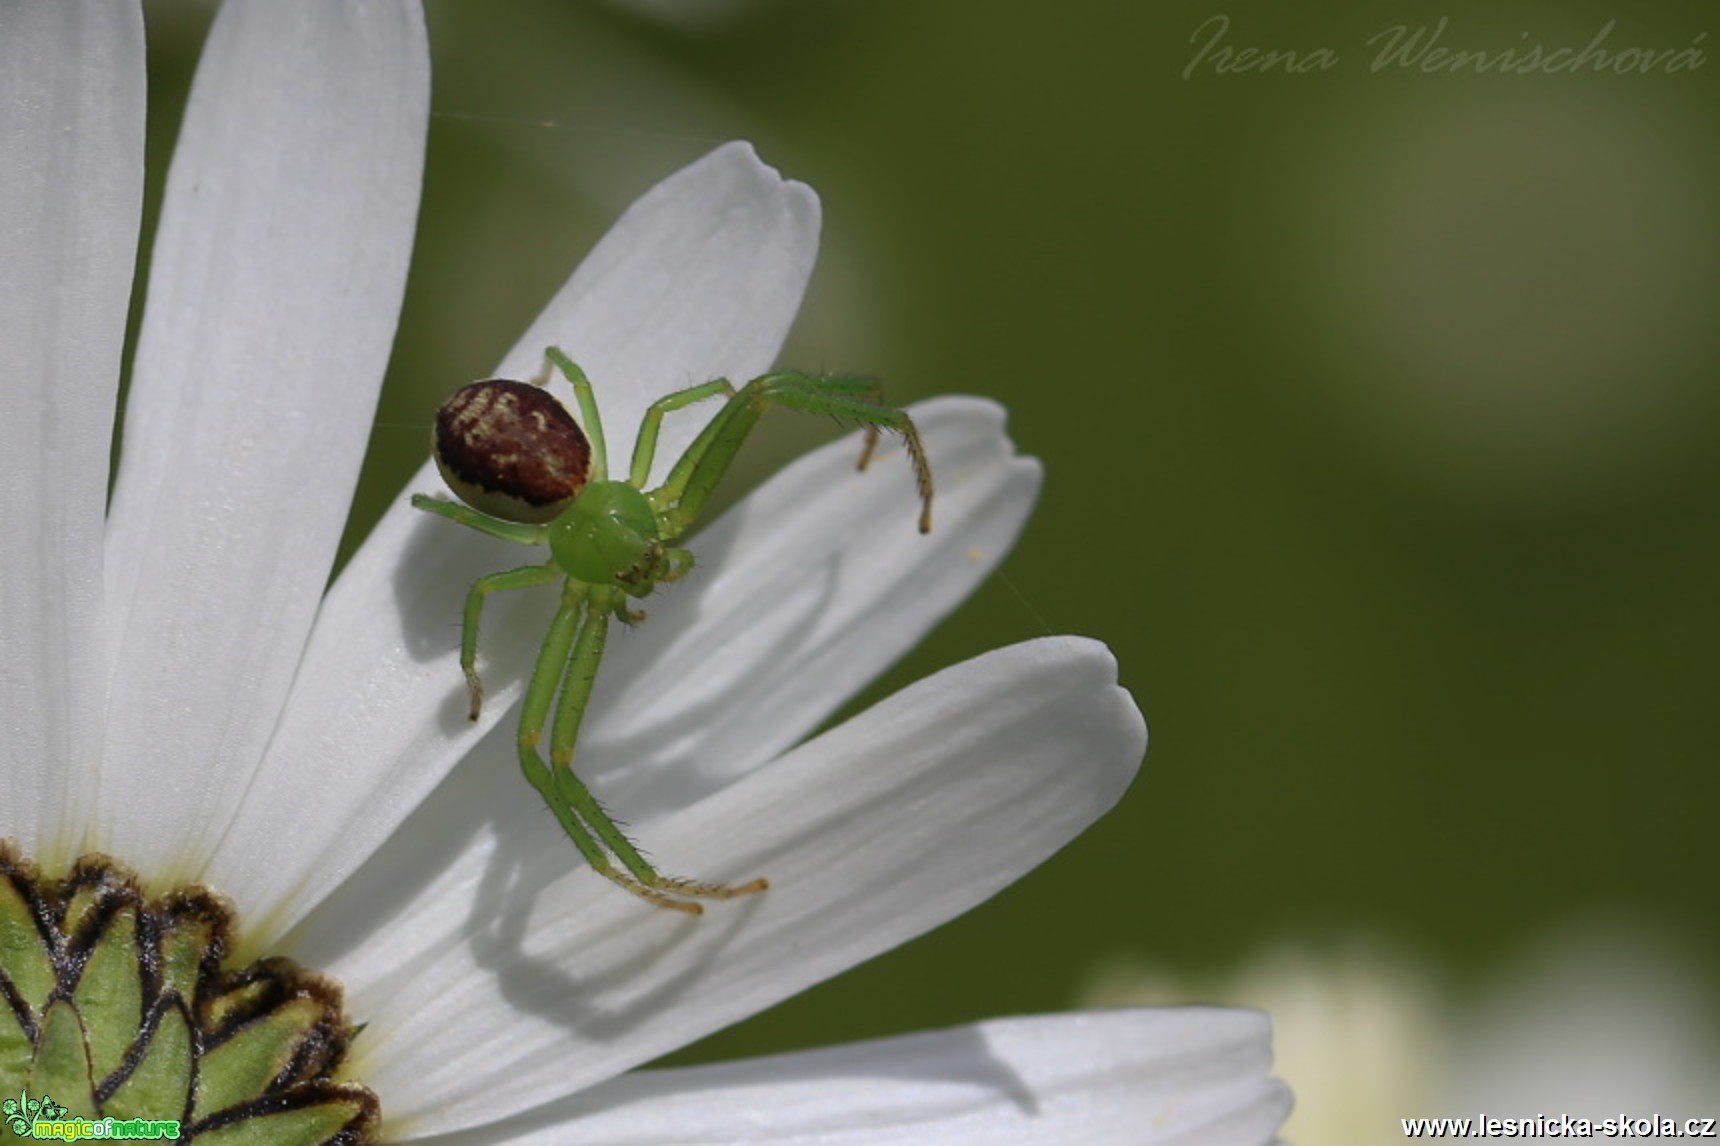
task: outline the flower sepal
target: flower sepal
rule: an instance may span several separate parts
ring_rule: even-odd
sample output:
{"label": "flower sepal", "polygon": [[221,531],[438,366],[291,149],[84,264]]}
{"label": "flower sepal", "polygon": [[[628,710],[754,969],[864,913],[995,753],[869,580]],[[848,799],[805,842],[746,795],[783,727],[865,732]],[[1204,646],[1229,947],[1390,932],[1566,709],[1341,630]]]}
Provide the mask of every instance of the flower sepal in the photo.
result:
{"label": "flower sepal", "polygon": [[194,1136],[205,1142],[285,1144],[373,1140],[380,1126],[379,1103],[369,1089],[336,1078],[355,1030],[344,1019],[341,987],[285,958],[264,958],[241,968],[226,965],[234,931],[232,911],[221,898],[201,887],[181,888],[150,897],[127,868],[106,856],[86,855],[62,878],[46,877],[8,844],[0,850],[0,1094],[19,1094],[1,1108],[14,1128],[63,1119],[173,1124],[168,1137]]}

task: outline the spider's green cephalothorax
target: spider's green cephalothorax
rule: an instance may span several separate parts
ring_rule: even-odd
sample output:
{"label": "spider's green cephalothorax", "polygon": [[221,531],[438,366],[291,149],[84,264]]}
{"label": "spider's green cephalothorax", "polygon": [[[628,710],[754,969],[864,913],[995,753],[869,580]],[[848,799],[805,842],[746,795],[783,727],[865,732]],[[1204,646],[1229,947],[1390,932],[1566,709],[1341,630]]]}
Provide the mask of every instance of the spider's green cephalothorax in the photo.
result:
{"label": "spider's green cephalothorax", "polygon": [[666,552],[659,535],[661,524],[644,493],[623,481],[592,482],[549,526],[548,541],[553,559],[569,576],[593,585],[614,585],[634,597],[647,596],[668,571]]}
{"label": "spider's green cephalothorax", "polygon": [[[931,530],[931,471],[917,430],[907,413],[879,405],[880,387],[874,378],[772,371],[738,389],[722,378],[669,394],[649,407],[641,424],[626,480],[610,480],[602,426],[591,385],[579,367],[553,346],[539,375],[527,383],[499,379],[470,384],[453,394],[438,412],[432,443],[438,467],[464,505],[414,494],[412,505],[496,538],[549,549],[550,561],[491,574],[476,581],[466,597],[460,660],[468,684],[471,720],[479,719],[483,694],[476,668],[478,628],[484,600],[490,593],[562,582],[561,604],[545,637],[522,703],[517,741],[521,768],[580,852],[602,876],[660,906],[698,914],[697,898],[729,898],[765,889],[765,879],[724,886],[662,876],[647,862],[570,768],[578,733],[612,617],[632,624],[645,616],[628,610],[625,603],[685,574],[693,566],[692,554],[669,545],[688,531],[764,410],[775,404],[857,422],[866,430],[859,468],[864,469],[882,430],[902,435],[921,497],[920,532]],[[663,415],[720,395],[727,400],[656,488],[646,490]],[[579,421],[542,388],[553,366],[573,384]],[[549,761],[538,750],[553,709]]]}

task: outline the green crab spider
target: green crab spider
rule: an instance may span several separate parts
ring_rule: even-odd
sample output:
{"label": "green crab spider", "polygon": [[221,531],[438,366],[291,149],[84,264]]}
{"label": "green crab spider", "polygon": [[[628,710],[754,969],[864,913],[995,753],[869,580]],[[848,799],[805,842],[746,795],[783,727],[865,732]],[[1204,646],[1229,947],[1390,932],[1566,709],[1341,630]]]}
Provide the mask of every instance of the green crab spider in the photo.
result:
{"label": "green crab spider", "polygon": [[[882,431],[898,433],[905,443],[921,499],[920,532],[931,528],[932,477],[917,427],[905,412],[880,405],[881,386],[871,377],[772,371],[738,389],[723,378],[670,393],[649,406],[642,420],[627,480],[610,480],[602,426],[591,383],[562,350],[549,347],[540,372],[527,382],[493,379],[462,386],[439,408],[432,436],[433,455],[446,482],[464,504],[417,494],[411,505],[495,538],[549,549],[550,560],[482,576],[465,599],[460,661],[469,689],[471,721],[480,716],[484,692],[476,667],[480,615],[489,594],[561,582],[561,601],[541,646],[522,701],[517,739],[521,770],[591,867],[615,884],[660,907],[696,914],[703,910],[697,899],[727,899],[765,890],[766,878],[730,885],[666,877],[653,868],[571,768],[579,729],[604,650],[610,617],[632,625],[646,618],[626,604],[686,575],[695,564],[691,552],[669,545],[688,531],[766,408],[776,405],[858,422],[866,432],[858,467],[865,470]],[[719,395],[728,399],[656,488],[646,490],[663,416]],[[572,384],[580,413],[578,421],[544,388],[553,366]],[[547,722],[550,731],[548,764],[539,750]]]}

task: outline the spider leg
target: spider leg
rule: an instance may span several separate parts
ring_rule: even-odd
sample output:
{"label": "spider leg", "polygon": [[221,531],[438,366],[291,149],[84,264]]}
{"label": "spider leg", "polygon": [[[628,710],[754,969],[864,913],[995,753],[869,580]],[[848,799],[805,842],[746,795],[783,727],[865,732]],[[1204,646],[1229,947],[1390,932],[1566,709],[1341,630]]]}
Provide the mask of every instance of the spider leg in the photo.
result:
{"label": "spider leg", "polygon": [[[861,397],[874,404],[882,406],[883,400],[882,382],[869,376],[840,376],[846,381],[852,381],[867,384],[853,391],[852,396]],[[867,423],[864,428],[863,446],[855,468],[862,472],[867,469],[881,435],[880,425]],[[926,476],[929,484],[929,468]]]}
{"label": "spider leg", "polygon": [[573,387],[581,415],[580,422],[589,443],[591,463],[590,481],[608,481],[606,444],[600,415],[591,384],[582,369],[557,347],[546,347],[544,364],[538,373],[528,381],[542,387],[547,381],[552,364],[564,375]]}
{"label": "spider leg", "polygon": [[718,379],[713,381],[669,394],[651,405],[643,417],[636,442],[630,473],[629,483],[642,490],[649,479],[649,472],[654,456],[663,415],[718,395],[734,396],[734,386],[725,379]]}
{"label": "spider leg", "polygon": [[409,501],[413,507],[447,519],[492,537],[521,544],[542,545],[547,543],[548,531],[547,526],[512,522],[489,516],[462,504],[420,494],[414,494]]}
{"label": "spider leg", "polygon": [[522,706],[517,738],[518,755],[524,776],[546,802],[569,838],[593,868],[601,872],[612,865],[602,846],[562,798],[550,767],[537,750],[560,682],[581,630],[589,586],[569,578],[564,586],[563,597],[540,649]]}
{"label": "spider leg", "polygon": [[669,559],[669,569],[660,579],[660,583],[671,583],[680,579],[692,570],[695,564],[695,557],[690,551],[680,548],[670,547],[664,550]]}
{"label": "spider leg", "polygon": [[[692,914],[702,913],[701,905],[679,897],[730,898],[763,890],[768,884],[761,879],[734,886],[704,883],[662,876],[646,860],[571,768],[578,734],[605,646],[610,615],[626,605],[619,589],[590,586],[569,577],[562,602],[540,652],[522,711],[518,744],[522,770],[549,805],[567,835],[597,873],[655,905]],[[550,732],[550,759],[547,766],[538,750],[552,701],[556,709]]]}
{"label": "spider leg", "polygon": [[783,370],[755,378],[731,398],[672,468],[663,485],[649,495],[663,517],[665,538],[677,537],[693,523],[764,411],[774,404],[813,413],[820,413],[863,425],[867,435],[860,462],[862,469],[870,458],[877,435],[885,430],[902,435],[913,468],[922,504],[919,526],[922,533],[931,528],[932,476],[921,438],[911,418],[903,411],[875,404],[880,384],[873,378],[844,375],[813,375]]}
{"label": "spider leg", "polygon": [[521,567],[484,576],[475,581],[466,598],[463,617],[460,663],[468,684],[470,697],[469,721],[478,721],[481,712],[483,691],[475,666],[481,612],[486,598],[492,592],[529,588],[548,583],[564,576],[554,563]]}

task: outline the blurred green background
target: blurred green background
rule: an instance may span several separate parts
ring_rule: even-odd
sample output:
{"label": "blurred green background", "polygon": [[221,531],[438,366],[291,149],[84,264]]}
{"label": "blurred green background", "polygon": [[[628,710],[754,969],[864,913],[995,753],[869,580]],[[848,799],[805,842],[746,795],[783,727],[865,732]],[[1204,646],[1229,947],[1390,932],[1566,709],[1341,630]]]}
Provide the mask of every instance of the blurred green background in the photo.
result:
{"label": "blurred green background", "polygon": [[[895,400],[970,391],[1005,403],[1018,446],[1046,462],[1046,492],[1018,548],[996,577],[860,703],[982,650],[1056,630],[1108,641],[1153,733],[1142,776],[1116,811],[1037,872],[963,919],[679,1056],[679,1061],[789,1048],[1072,1005],[1101,959],[1131,953],[1187,976],[1220,973],[1276,942],[1378,937],[1461,988],[1488,976],[1569,920],[1602,917],[1669,935],[1712,985],[1720,976],[1715,835],[1720,558],[1720,345],[1715,336],[1720,62],[1643,74],[1453,74],[1372,65],[1394,27],[1448,22],[1441,45],[1469,49],[1583,48],[1611,21],[1606,49],[1714,50],[1712,6],[1150,4],[1105,0],[1044,5],[914,0],[695,3],[430,2],[435,101],[418,257],[352,529],[357,538],[422,459],[425,418],[448,388],[487,371],[627,201],[726,138],[752,138],[767,161],[818,189],[825,206],[825,253],[785,363],[881,374]],[[207,10],[152,4],[154,157],[164,163]],[[830,432],[816,420],[781,418],[745,454],[744,488]],[[1333,53],[1336,66],[1303,74],[1218,71],[1214,34],[1227,46]]]}

